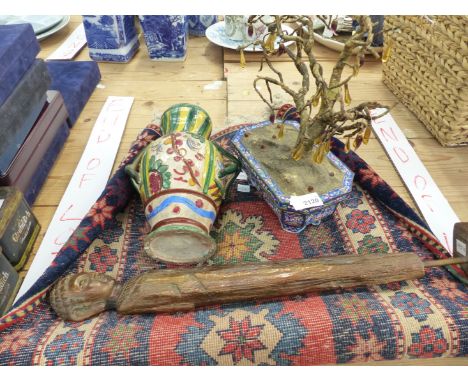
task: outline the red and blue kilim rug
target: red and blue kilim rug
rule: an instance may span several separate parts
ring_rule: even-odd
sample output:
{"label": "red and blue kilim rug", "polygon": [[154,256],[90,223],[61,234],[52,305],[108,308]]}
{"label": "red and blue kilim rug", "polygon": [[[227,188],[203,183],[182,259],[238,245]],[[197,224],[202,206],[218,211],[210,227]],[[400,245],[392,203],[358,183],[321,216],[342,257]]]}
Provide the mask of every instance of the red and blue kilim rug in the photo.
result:
{"label": "red and blue kilim rug", "polygon": [[[212,307],[186,313],[121,316],[111,311],[79,323],[64,322],[56,317],[46,299],[49,286],[62,275],[81,271],[102,272],[122,281],[147,270],[165,267],[142,254],[142,239],[147,231],[140,198],[133,191],[123,169],[147,143],[158,136],[158,127],[150,125],[142,133],[132,147],[127,158],[51,266],[9,314],[0,319],[0,365],[308,365],[450,357],[466,357],[468,353],[468,288],[458,280],[460,270],[455,267],[429,269],[423,279],[363,288],[349,289],[277,299],[261,303],[256,301]],[[352,198],[339,206],[335,214],[318,226],[311,226],[298,235],[282,231],[275,215],[253,188],[251,193],[240,193],[233,187],[222,208],[212,233],[218,244],[218,252],[211,262],[217,264],[340,255],[356,253],[416,251],[422,258],[447,257],[445,253],[422,221],[388,185],[361,159],[352,152],[345,154],[341,143],[335,140],[333,150],[356,174]],[[230,135],[237,128],[231,128],[217,135],[217,142],[229,148]]]}

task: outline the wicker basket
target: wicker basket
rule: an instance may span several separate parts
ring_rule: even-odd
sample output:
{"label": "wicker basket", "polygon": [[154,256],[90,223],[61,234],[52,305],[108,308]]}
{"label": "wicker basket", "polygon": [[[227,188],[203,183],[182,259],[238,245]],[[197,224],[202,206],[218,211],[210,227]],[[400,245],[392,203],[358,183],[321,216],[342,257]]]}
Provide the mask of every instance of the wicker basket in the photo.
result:
{"label": "wicker basket", "polygon": [[468,16],[385,16],[385,44],[392,44],[391,55],[387,62],[383,64],[384,82],[399,99],[404,104],[418,117],[427,128],[438,140],[443,146],[455,146],[468,144]]}

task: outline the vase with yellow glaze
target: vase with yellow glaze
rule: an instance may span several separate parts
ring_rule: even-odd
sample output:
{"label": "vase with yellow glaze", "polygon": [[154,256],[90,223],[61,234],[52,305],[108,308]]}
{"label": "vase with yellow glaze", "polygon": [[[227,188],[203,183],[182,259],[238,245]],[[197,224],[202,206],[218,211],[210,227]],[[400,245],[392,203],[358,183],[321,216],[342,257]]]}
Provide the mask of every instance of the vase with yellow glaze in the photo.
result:
{"label": "vase with yellow glaze", "polygon": [[149,144],[126,169],[143,202],[145,215],[152,231],[146,236],[144,245],[146,253],[153,258],[167,263],[186,264],[201,263],[216,252],[216,243],[209,234],[217,215],[218,210],[227,190],[240,171],[240,164],[236,158],[209,140],[213,123],[206,111],[196,105],[186,104],[178,104],[171,107],[163,113],[161,120],[161,137]]}

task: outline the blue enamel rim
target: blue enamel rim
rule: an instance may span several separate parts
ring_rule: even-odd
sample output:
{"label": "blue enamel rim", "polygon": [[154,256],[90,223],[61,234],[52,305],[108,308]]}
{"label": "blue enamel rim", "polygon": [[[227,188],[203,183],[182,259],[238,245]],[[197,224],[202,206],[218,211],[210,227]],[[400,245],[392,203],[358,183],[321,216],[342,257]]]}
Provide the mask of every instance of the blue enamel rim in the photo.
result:
{"label": "blue enamel rim", "polygon": [[[276,183],[270,177],[267,170],[255,159],[247,148],[243,145],[242,140],[245,133],[264,126],[271,125],[271,121],[264,121],[259,123],[246,126],[238,130],[232,139],[233,144],[239,154],[244,165],[249,167],[252,172],[258,174],[258,179],[275,197],[284,208],[289,207],[290,195],[284,194]],[[328,192],[320,195],[324,204],[331,202],[335,199],[351,191],[354,177],[354,173],[332,153],[328,152],[327,157],[344,175],[343,186],[332,190]],[[282,123],[293,127],[299,130],[299,124],[294,121],[283,121],[277,120],[276,123]]]}

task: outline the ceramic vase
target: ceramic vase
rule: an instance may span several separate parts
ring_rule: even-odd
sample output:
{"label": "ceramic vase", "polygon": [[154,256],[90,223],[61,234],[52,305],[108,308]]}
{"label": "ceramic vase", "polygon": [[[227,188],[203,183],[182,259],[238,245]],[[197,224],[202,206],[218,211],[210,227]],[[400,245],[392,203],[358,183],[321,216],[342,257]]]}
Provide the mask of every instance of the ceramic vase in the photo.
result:
{"label": "ceramic vase", "polygon": [[205,36],[205,32],[207,28],[217,22],[217,15],[188,15],[189,34],[195,36]]}
{"label": "ceramic vase", "polygon": [[179,104],[170,108],[162,115],[161,124],[162,136],[147,147],[127,170],[142,199],[146,218],[152,231],[146,236],[144,246],[146,252],[150,257],[167,263],[186,264],[201,263],[216,252],[216,244],[209,234],[221,203],[229,187],[240,171],[240,164],[237,159],[209,140],[212,124],[209,116],[201,107],[188,104]]}
{"label": "ceramic vase", "polygon": [[265,24],[273,21],[275,19],[273,17],[268,15],[262,16],[262,21],[259,20],[252,24],[252,33],[253,34],[249,35],[247,26],[248,16],[240,15],[225,15],[224,19],[225,21],[225,35],[230,39],[234,41],[245,42],[254,41],[258,39],[262,39],[268,32],[267,26]]}
{"label": "ceramic vase", "polygon": [[96,61],[121,62],[128,62],[135,54],[139,47],[138,37],[135,26],[135,16],[95,15],[83,16],[83,21],[90,57]]}
{"label": "ceramic vase", "polygon": [[[297,233],[302,231],[309,225],[319,225],[322,220],[333,214],[338,204],[343,201],[349,198],[354,176],[353,172],[331,152],[328,153],[326,159],[330,161],[338,171],[343,172],[343,179],[340,187],[328,190],[328,192],[319,195],[319,196],[324,205],[297,210],[291,205],[291,195],[286,194],[269,174],[267,169],[256,159],[254,154],[244,145],[243,141],[245,134],[251,132],[252,130],[271,125],[270,120],[256,124],[247,126],[239,130],[232,140],[233,145],[239,155],[243,170],[245,171],[252,185],[260,191],[264,199],[274,211],[278,218],[283,229],[289,232]],[[291,121],[277,121],[293,127],[299,130],[299,122]]]}
{"label": "ceramic vase", "polygon": [[177,15],[161,16],[163,15],[138,16],[144,33],[144,37],[150,59],[162,61],[181,61],[185,60],[187,51],[188,25],[187,16]]}

